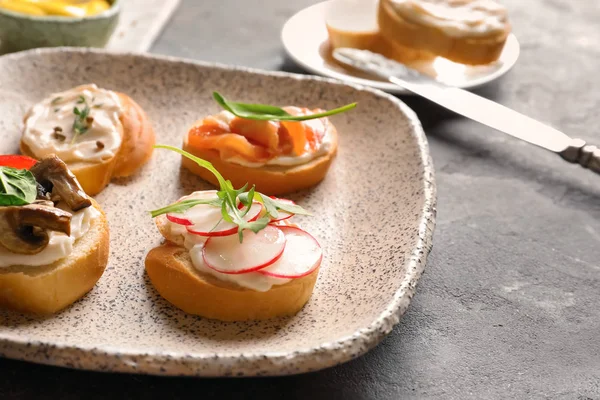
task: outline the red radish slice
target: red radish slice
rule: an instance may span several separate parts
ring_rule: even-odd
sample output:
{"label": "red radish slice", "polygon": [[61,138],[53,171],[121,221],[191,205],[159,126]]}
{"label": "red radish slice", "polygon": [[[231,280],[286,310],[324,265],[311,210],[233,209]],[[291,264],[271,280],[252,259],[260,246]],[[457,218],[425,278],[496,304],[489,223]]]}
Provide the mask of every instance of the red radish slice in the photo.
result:
{"label": "red radish slice", "polygon": [[167,213],[169,214],[166,214],[166,218],[171,222],[181,225],[188,226],[193,224],[190,220],[176,216],[176,215]]}
{"label": "red radish slice", "polygon": [[[291,218],[294,214],[282,210],[278,210],[278,217],[274,219],[273,217],[270,222],[276,222],[285,220]],[[278,198],[271,196],[270,195],[271,198],[280,202],[293,205],[297,205],[294,201],[286,199]]]}
{"label": "red radish slice", "polygon": [[204,261],[208,267],[221,273],[230,274],[241,274],[249,272],[257,271],[270,265],[277,261],[282,255],[286,246],[286,241],[284,233],[276,227],[272,226],[268,226],[257,233],[247,230],[243,230],[243,242],[240,244],[238,235],[232,235],[224,237],[212,237],[207,240],[203,249],[203,257]]}
{"label": "red radish slice", "polygon": [[[236,234],[238,230],[238,225],[226,221],[222,219],[221,209],[217,207],[211,206],[211,209],[206,210],[203,219],[196,216],[193,220],[195,223],[191,226],[186,226],[188,233],[196,235],[208,237],[219,236],[227,236]],[[263,207],[261,203],[254,202],[247,213],[243,218],[245,221],[250,222],[257,220],[262,212]],[[217,209],[217,213],[213,211]]]}
{"label": "red radish slice", "polygon": [[[191,208],[182,213],[169,213],[165,215],[170,222],[186,226],[194,225],[194,221],[199,221],[206,217],[206,213],[216,212],[221,216],[221,210],[217,207],[209,205],[198,205]],[[210,190],[208,191],[199,191],[183,197],[178,200],[178,202],[185,200],[215,199],[217,198],[217,190]]]}
{"label": "red radish slice", "polygon": [[32,158],[27,156],[13,155],[0,155],[0,166],[11,167],[17,169],[25,169],[29,170],[32,166],[36,164],[38,161]]}
{"label": "red radish slice", "polygon": [[299,228],[288,226],[279,226],[278,228],[285,234],[286,240],[286,244],[285,249],[281,257],[278,261],[263,269],[256,272],[269,276],[281,278],[299,278],[310,274],[321,264],[322,256],[322,250],[316,239],[311,235],[305,231]]}

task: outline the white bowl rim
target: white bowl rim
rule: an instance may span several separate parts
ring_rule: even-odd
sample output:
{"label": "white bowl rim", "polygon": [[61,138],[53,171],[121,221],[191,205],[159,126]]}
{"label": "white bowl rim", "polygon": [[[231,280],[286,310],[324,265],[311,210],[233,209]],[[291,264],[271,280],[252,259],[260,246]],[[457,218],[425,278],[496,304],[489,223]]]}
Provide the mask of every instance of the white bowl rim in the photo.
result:
{"label": "white bowl rim", "polygon": [[102,20],[103,19],[109,18],[120,12],[122,0],[108,0],[112,2],[110,8],[100,13],[94,15],[81,17],[57,16],[52,15],[50,16],[38,16],[21,13],[0,8],[0,16],[2,15],[16,19],[27,20],[38,22],[67,23],[78,23],[84,21]]}

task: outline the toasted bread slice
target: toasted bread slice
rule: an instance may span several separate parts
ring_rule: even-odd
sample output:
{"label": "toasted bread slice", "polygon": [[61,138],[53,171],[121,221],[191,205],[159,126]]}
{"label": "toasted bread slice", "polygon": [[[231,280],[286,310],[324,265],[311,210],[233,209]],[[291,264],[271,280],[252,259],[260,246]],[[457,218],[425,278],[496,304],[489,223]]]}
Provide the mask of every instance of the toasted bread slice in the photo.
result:
{"label": "toasted bread slice", "polygon": [[[110,182],[113,177],[125,177],[131,175],[150,159],[155,141],[155,135],[151,124],[146,114],[136,102],[125,94],[118,93],[123,109],[120,119],[123,127],[123,133],[122,142],[118,152],[114,157],[100,162],[67,162],[69,168],[77,178],[84,191],[90,196],[94,196],[101,192]],[[27,144],[21,141],[20,146],[21,153],[34,158],[38,158]]]}
{"label": "toasted bread slice", "polygon": [[[94,196],[102,191],[110,182],[117,159],[115,156],[113,158],[99,162],[70,162],[66,164],[76,177],[82,188],[89,196]],[[28,145],[21,141],[20,144],[20,152],[24,155],[34,158],[38,158],[31,150]]]}
{"label": "toasted bread slice", "polygon": [[116,158],[116,162],[112,176],[117,177],[125,177],[130,176],[136,172],[139,168],[149,160],[152,154],[155,141],[155,134],[151,124],[144,110],[130,97],[122,93],[118,93],[124,108],[121,118],[124,134],[123,141],[119,152]]}
{"label": "toasted bread slice", "polygon": [[[234,187],[241,187],[247,183],[251,185],[256,185],[256,190],[267,195],[280,195],[315,186],[325,178],[331,164],[337,153],[338,143],[338,134],[333,124],[329,123],[327,127],[331,140],[331,144],[327,153],[304,164],[296,166],[283,166],[269,165],[261,167],[249,167],[221,160],[218,150],[211,149],[200,149],[192,147],[188,144],[188,135],[186,134],[183,145],[183,150],[210,162],[221,174],[226,179],[231,180]],[[193,173],[218,186],[217,178],[209,171],[199,166],[193,161],[183,156],[182,164]]]}
{"label": "toasted bread slice", "polygon": [[377,11],[376,0],[333,0],[328,3],[325,15],[325,21],[331,47],[336,48],[345,47],[371,50],[379,38],[379,32],[376,15]]}
{"label": "toasted bread slice", "polygon": [[307,276],[293,280],[283,285],[276,285],[266,292],[261,292],[241,287],[237,285],[219,280],[210,275],[199,272],[193,265],[187,250],[183,247],[172,244],[165,244],[151,250],[146,257],[145,266],[150,280],[160,295],[175,306],[188,313],[219,320],[226,321],[261,320],[276,317],[294,315],[304,306],[311,296],[318,274],[318,268]]}
{"label": "toasted bread slice", "polygon": [[387,41],[404,47],[427,52],[443,57],[458,63],[473,65],[488,64],[497,60],[501,54],[511,29],[510,23],[506,22],[502,31],[492,31],[488,34],[470,34],[466,33],[460,36],[453,36],[440,27],[435,26],[435,24],[423,24],[402,14],[394,8],[392,0],[381,0],[379,4],[378,17],[378,23],[381,34]]}
{"label": "toasted bread slice", "polygon": [[86,234],[75,242],[72,253],[67,257],[52,264],[38,267],[26,266],[12,266],[5,268],[0,268],[0,306],[28,313],[47,315],[55,313],[65,308],[83,296],[92,289],[103,273],[107,264],[109,253],[109,230],[106,216],[96,202],[92,200],[93,206],[100,212],[100,216],[95,219]]}
{"label": "toasted bread slice", "polygon": [[[373,51],[400,62],[406,63],[418,60],[431,59],[436,56],[428,52],[403,46],[396,42],[388,41],[381,35],[377,20],[378,6],[379,0],[334,0],[328,3],[326,14],[326,27],[328,32],[329,46],[330,51],[345,47]],[[343,67],[332,55],[330,61]]]}

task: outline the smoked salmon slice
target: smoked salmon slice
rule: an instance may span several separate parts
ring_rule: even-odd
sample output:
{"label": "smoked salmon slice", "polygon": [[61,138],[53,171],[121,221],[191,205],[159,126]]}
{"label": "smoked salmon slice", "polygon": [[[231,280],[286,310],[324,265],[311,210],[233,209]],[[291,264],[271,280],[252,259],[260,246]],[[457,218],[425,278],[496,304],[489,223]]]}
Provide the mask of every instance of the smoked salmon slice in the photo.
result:
{"label": "smoked salmon slice", "polygon": [[237,117],[230,122],[230,132],[246,137],[249,141],[254,142],[266,148],[273,153],[277,152],[279,144],[279,138],[278,131],[280,127],[276,122],[270,121],[251,120]]}
{"label": "smoked salmon slice", "polygon": [[[294,156],[300,156],[308,152],[317,150],[326,129],[325,122],[320,120],[298,121],[263,121],[234,117],[227,122],[217,117],[207,117],[189,131],[188,140],[190,146],[200,149],[212,149],[218,151],[224,160],[236,156],[240,157],[250,162],[264,162],[279,155]],[[311,110],[304,108],[290,107],[285,110],[294,115],[310,114]]]}

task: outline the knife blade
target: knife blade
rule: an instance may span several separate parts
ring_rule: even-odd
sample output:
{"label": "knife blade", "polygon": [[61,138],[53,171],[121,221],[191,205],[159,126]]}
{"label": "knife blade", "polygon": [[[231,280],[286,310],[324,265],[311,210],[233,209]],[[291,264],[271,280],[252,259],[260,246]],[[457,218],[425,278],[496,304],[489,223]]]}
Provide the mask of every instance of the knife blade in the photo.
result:
{"label": "knife blade", "polygon": [[507,134],[558,154],[564,159],[573,163],[577,163],[600,174],[600,150],[596,146],[588,145],[581,139],[574,139],[554,128],[493,101],[462,89],[450,86],[421,73],[400,63],[370,51],[347,48],[339,48],[334,50],[333,57],[340,62],[351,67],[385,79],[456,113]]}

